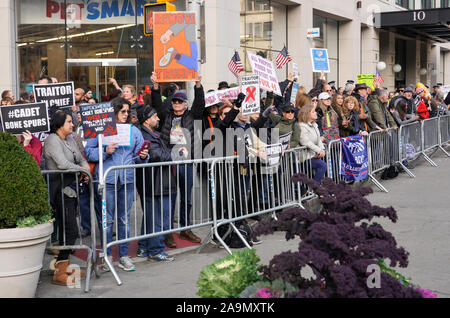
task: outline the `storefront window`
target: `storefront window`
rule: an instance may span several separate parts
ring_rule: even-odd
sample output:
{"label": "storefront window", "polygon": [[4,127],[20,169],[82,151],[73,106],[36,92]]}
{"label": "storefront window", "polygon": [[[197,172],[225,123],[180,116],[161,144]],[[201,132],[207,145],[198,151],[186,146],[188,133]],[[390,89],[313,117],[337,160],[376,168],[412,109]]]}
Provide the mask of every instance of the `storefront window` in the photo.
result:
{"label": "storefront window", "polygon": [[[338,61],[339,53],[339,21],[334,20],[317,15],[313,15],[313,28],[320,28],[320,37],[313,38],[313,48],[326,48],[328,52],[329,59],[330,65],[330,73],[326,74],[327,81],[339,81],[339,65]],[[315,83],[320,76],[320,73],[314,73],[313,78]]]}
{"label": "storefront window", "polygon": [[[285,44],[288,48],[287,37],[287,6],[275,1],[265,0],[241,0],[241,16],[240,39],[241,49],[239,53],[242,60],[245,66],[245,72],[250,73],[252,72],[250,64],[248,60],[247,50],[259,54],[268,59],[273,61],[276,57],[278,53],[282,50]],[[285,80],[287,73],[287,67],[283,67],[281,70],[277,70],[277,74],[279,81]]]}
{"label": "storefront window", "polygon": [[[152,37],[146,37],[143,33],[143,5],[156,1],[148,0],[16,0],[17,24],[18,33],[17,38],[20,81],[21,93],[30,89],[30,85],[43,75],[55,77],[60,81],[73,80],[78,87],[87,87],[105,86],[108,77],[117,77],[118,85],[131,84],[140,87],[150,82],[150,76],[153,69],[153,52]],[[88,59],[130,59],[135,60],[135,67],[112,67],[96,69],[92,66],[72,66],[67,61],[71,59]],[[186,10],[186,0],[179,0],[171,3],[176,5],[177,10],[182,11]],[[104,95],[105,90],[101,90],[98,95]]]}

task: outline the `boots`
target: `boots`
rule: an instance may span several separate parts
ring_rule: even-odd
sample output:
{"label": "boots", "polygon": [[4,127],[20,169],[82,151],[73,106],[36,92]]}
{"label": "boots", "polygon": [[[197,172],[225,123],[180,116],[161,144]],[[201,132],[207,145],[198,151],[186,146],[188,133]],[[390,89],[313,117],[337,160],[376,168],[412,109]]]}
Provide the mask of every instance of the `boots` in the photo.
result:
{"label": "boots", "polygon": [[60,260],[62,261],[57,261],[55,265],[55,270],[53,278],[52,283],[53,284],[64,286],[68,286],[68,282],[70,286],[70,284],[75,284],[75,278],[70,279],[66,272],[69,265],[69,260]]}
{"label": "boots", "polygon": [[[67,274],[70,275],[74,274],[76,271],[77,270],[73,268],[69,268],[70,266],[70,257],[68,258],[69,262],[69,265],[66,271]],[[85,272],[81,270],[79,270],[79,273],[80,277],[84,277],[85,276]]]}
{"label": "boots", "polygon": [[176,248],[176,243],[173,237],[173,234],[172,233],[165,235],[165,239],[164,241],[165,245],[169,248]]}

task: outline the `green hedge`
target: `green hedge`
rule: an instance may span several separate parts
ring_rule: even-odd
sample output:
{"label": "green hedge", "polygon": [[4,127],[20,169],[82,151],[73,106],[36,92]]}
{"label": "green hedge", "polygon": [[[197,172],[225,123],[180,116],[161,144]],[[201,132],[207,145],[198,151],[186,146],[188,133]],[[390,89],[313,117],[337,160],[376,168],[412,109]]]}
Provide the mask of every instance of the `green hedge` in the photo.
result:
{"label": "green hedge", "polygon": [[18,142],[15,136],[4,133],[0,133],[0,229],[28,226],[47,222],[51,217],[51,208],[48,199],[48,190],[40,169],[30,154]]}

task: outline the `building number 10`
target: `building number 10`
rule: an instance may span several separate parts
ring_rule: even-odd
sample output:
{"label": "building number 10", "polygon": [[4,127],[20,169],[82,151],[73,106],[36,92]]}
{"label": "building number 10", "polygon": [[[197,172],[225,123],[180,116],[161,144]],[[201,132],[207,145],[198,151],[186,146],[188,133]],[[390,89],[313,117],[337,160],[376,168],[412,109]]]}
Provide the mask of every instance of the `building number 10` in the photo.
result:
{"label": "building number 10", "polygon": [[425,19],[426,15],[427,14],[423,11],[418,11],[420,12],[413,12],[414,16],[414,21],[423,21]]}

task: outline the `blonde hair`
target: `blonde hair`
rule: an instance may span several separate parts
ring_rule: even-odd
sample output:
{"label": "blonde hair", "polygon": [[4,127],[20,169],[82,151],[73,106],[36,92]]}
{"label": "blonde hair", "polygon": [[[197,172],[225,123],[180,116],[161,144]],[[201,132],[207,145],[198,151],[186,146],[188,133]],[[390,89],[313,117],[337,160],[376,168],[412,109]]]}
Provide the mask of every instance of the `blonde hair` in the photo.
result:
{"label": "blonde hair", "polygon": [[308,123],[310,120],[310,115],[313,110],[315,110],[315,106],[313,105],[308,104],[308,105],[303,106],[300,110],[298,114],[298,121],[301,123]]}
{"label": "blonde hair", "polygon": [[122,89],[124,90],[125,88],[129,88],[131,91],[133,96],[136,96],[136,90],[134,86],[129,84],[125,84],[127,85],[123,85]]}
{"label": "blonde hair", "polygon": [[353,96],[349,96],[345,98],[342,107],[343,114],[348,118],[350,113],[350,112],[347,107],[347,104],[351,102],[355,103],[354,104],[354,110],[355,112],[359,112],[359,103],[355,97]]}
{"label": "blonde hair", "polygon": [[308,104],[311,104],[311,99],[305,94],[297,94],[296,100],[295,103],[295,107],[299,109],[300,109],[304,106]]}

